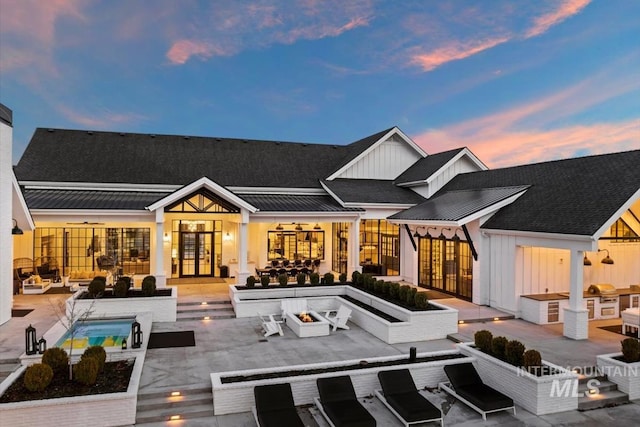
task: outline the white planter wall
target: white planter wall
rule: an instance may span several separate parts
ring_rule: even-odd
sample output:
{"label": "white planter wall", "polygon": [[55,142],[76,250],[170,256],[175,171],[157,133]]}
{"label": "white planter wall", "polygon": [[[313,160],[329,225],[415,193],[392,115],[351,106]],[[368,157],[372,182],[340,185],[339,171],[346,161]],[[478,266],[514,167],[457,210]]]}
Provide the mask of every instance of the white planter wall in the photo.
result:
{"label": "white planter wall", "polygon": [[640,399],[640,362],[628,363],[614,359],[614,357],[621,357],[623,353],[610,353],[612,354],[598,355],[596,356],[598,371],[608,376],[609,380],[617,384],[620,391],[628,394],[630,400]]}
{"label": "white planter wall", "polygon": [[[211,374],[214,409],[214,415],[245,412],[250,411],[255,404],[253,389],[258,385],[290,383],[294,398],[295,405],[313,404],[313,398],[318,396],[316,382],[317,378],[347,375],[351,377],[357,396],[369,395],[381,387],[377,377],[378,371],[409,368],[417,388],[430,387],[436,387],[438,383],[445,380],[445,376],[443,368],[445,365],[463,363],[471,360],[467,358],[459,358],[432,362],[425,362],[384,367],[350,370],[319,374],[286,377],[222,384],[222,378],[239,375],[251,375],[264,373],[321,368],[357,364],[360,360],[354,360],[273,368],[258,369],[243,371],[234,371]],[[366,359],[369,362],[407,359],[408,355]],[[429,353],[419,353],[417,357],[431,356],[458,353],[454,350]]]}
{"label": "white planter wall", "polygon": [[[104,299],[75,299],[75,306],[76,313],[81,313],[91,308],[93,317],[148,312],[153,314],[152,322],[175,322],[177,317],[177,287],[173,286],[165,289],[171,289],[171,296],[137,297],[116,298]],[[77,297],[83,291],[79,291],[67,300],[67,315],[69,315],[72,299]]]}
{"label": "white planter wall", "polygon": [[[476,359],[476,368],[482,379],[489,386],[512,398],[517,405],[536,415],[541,415],[574,410],[578,409],[578,397],[572,394],[573,390],[577,390],[578,378],[576,374],[563,368],[543,360],[543,365],[547,365],[560,373],[538,377],[489,355],[472,347],[467,343],[461,343],[456,345],[461,353]],[[552,393],[552,389],[564,386],[567,381],[571,381],[570,392],[565,396],[558,396],[557,392]]]}

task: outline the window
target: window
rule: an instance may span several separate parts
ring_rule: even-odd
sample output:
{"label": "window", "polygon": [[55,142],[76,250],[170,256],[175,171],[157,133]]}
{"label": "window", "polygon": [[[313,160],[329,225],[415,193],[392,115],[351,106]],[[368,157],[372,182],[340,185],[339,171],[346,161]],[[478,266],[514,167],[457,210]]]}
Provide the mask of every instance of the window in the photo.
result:
{"label": "window", "polygon": [[349,223],[344,222],[340,223],[334,223],[332,229],[333,237],[333,257],[332,261],[333,269],[339,273],[347,273],[348,249],[348,245]]}
{"label": "window", "polygon": [[379,275],[398,275],[400,262],[400,227],[389,223],[385,220],[362,220],[360,226],[360,248],[359,261],[361,266],[363,266],[363,272],[372,272]]}
{"label": "window", "polygon": [[300,259],[324,259],[324,231],[268,231],[268,259],[271,260],[283,258],[291,260]]}
{"label": "window", "polygon": [[640,240],[639,236],[628,226],[624,220],[619,219],[610,227],[610,240],[620,243],[623,242],[636,241]]}

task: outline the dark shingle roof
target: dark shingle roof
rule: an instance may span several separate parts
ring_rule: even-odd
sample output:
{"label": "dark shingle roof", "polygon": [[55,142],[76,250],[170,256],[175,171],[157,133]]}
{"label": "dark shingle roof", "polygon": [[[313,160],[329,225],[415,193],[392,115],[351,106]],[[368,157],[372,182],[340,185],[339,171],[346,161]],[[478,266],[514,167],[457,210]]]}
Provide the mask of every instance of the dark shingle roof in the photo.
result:
{"label": "dark shingle roof", "polygon": [[414,182],[426,181],[430,176],[436,172],[443,166],[464,149],[463,147],[439,153],[433,154],[419,160],[395,179],[394,184],[399,185]]}
{"label": "dark shingle roof", "polygon": [[4,104],[0,103],[0,122],[3,122],[9,126],[12,126],[13,122],[13,117],[12,110],[5,106]]}
{"label": "dark shingle roof", "polygon": [[331,181],[321,181],[325,186],[342,201],[346,203],[373,203],[413,205],[425,201],[423,197],[411,190],[395,186],[391,180],[355,179],[336,179]]}
{"label": "dark shingle roof", "polygon": [[418,205],[393,215],[390,219],[421,221],[457,221],[482,210],[496,203],[506,199],[525,190],[527,186],[517,186],[515,187],[507,187],[454,191],[442,193]]}
{"label": "dark shingle roof", "polygon": [[325,178],[347,159],[352,159],[388,130],[384,131],[348,145],[332,145],[206,137],[188,137],[182,136],[51,129],[38,128],[15,169],[18,181],[123,183],[185,185],[205,176],[223,186],[296,188],[318,188],[320,179]]}
{"label": "dark shingle roof", "polygon": [[291,195],[255,194],[239,194],[237,195],[261,211],[296,212],[351,212],[362,211],[362,209],[354,208],[347,208],[343,207],[331,197],[326,195]]}
{"label": "dark shingle roof", "polygon": [[96,210],[103,209],[108,210],[112,209],[125,210],[144,210],[146,206],[150,205],[154,202],[168,195],[167,193],[130,191],[59,190],[50,189],[24,189],[24,197],[29,209],[77,209]]}
{"label": "dark shingle roof", "polygon": [[640,150],[584,157],[462,174],[457,176],[440,190],[434,197],[447,192],[503,186],[528,185],[527,191],[513,203],[503,208],[485,223],[481,228],[593,236],[640,188]]}
{"label": "dark shingle roof", "polygon": [[[343,153],[343,157],[332,170],[331,173],[334,173],[347,164],[364,151],[379,140],[386,134],[395,128],[390,128],[377,133],[366,137],[352,143],[348,145]],[[321,177],[325,179],[325,176]]]}

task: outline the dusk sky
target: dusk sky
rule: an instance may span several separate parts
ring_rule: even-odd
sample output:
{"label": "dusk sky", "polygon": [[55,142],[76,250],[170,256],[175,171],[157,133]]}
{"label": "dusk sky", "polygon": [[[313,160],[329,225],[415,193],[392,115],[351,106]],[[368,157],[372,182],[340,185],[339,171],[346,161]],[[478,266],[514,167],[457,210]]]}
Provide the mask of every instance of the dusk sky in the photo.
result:
{"label": "dusk sky", "polygon": [[476,1],[276,0],[254,1],[228,0],[197,1],[51,0],[0,0],[0,102],[14,111],[13,163],[17,163],[36,127],[242,138],[344,145],[395,125],[431,154],[467,145],[489,168],[640,148],[640,0],[480,0]]}

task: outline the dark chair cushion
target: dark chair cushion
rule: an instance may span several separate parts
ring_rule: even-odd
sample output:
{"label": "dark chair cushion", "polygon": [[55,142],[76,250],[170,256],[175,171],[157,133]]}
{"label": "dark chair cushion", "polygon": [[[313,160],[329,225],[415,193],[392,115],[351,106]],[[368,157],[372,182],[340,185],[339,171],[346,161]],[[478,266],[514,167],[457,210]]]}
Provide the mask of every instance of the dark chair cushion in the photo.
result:
{"label": "dark chair cushion", "polygon": [[406,422],[413,422],[441,418],[443,413],[433,404],[418,392],[415,390],[412,392],[402,393],[384,396],[387,401]]}
{"label": "dark chair cushion", "polygon": [[357,399],[353,385],[349,376],[336,376],[338,377],[322,378],[318,378],[316,382],[323,407],[325,403],[349,400],[353,400],[357,401]]}
{"label": "dark chair cushion", "polygon": [[455,388],[456,393],[477,407],[484,411],[490,411],[509,407],[515,405],[512,399],[498,391],[484,384],[479,384]]}
{"label": "dark chair cushion", "polygon": [[454,389],[456,390],[461,387],[473,385],[484,384],[472,363],[464,363],[460,364],[448,365],[444,367],[445,372]]}
{"label": "dark chair cushion", "polygon": [[254,387],[254,395],[257,412],[294,408],[295,407],[290,384],[288,383],[283,383],[281,384],[276,384],[262,385]]}
{"label": "dark chair cushion", "polygon": [[326,403],[320,400],[326,414],[331,420],[336,427],[376,427],[376,421],[368,411],[356,400],[334,401]]}
{"label": "dark chair cushion", "polygon": [[410,392],[416,392],[417,388],[408,369],[397,369],[399,370],[383,371],[378,372],[378,378],[385,396],[394,394]]}
{"label": "dark chair cushion", "polygon": [[279,410],[264,412],[258,412],[258,419],[261,427],[304,427],[304,424],[301,420],[297,412],[295,409]]}

